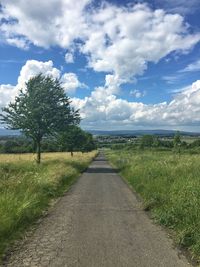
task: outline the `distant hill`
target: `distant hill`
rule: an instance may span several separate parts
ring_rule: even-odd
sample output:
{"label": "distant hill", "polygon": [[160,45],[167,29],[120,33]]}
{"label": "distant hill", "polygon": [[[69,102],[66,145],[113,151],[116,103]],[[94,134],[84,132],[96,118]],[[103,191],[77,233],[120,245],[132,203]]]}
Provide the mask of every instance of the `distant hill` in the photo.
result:
{"label": "distant hill", "polygon": [[15,130],[11,130],[0,128],[0,136],[16,136],[20,135],[20,131]]}
{"label": "distant hill", "polygon": [[[121,136],[133,135],[136,136],[147,135],[147,134],[151,135],[166,136],[172,136],[178,131],[172,130],[125,130],[109,131],[93,130],[89,130],[90,133],[94,135],[104,135]],[[180,134],[186,136],[200,136],[200,133],[191,132],[181,131],[180,130]]]}
{"label": "distant hill", "polygon": [[[94,135],[99,135],[106,136],[104,135],[111,136],[139,136],[149,134],[149,135],[168,136],[172,136],[178,131],[172,130],[165,130],[159,129],[157,130],[115,130],[111,131],[93,130],[86,130],[89,132]],[[19,136],[21,131],[2,129],[4,128],[0,128],[0,136]],[[186,136],[200,136],[200,133],[192,132],[180,131],[180,134]]]}

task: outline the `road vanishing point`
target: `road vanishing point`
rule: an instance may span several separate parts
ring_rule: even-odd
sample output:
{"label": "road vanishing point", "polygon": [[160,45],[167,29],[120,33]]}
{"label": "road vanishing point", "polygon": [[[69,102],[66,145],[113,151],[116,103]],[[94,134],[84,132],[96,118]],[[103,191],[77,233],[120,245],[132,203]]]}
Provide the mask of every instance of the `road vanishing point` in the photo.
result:
{"label": "road vanishing point", "polygon": [[109,165],[104,156],[100,154],[72,187],[56,204],[46,217],[43,218],[31,235],[22,242],[8,258],[4,266],[13,267],[81,267],[181,267],[190,266],[186,259],[173,244],[171,240],[160,226],[154,224],[144,211],[141,202],[137,200],[135,195],[113,168]]}

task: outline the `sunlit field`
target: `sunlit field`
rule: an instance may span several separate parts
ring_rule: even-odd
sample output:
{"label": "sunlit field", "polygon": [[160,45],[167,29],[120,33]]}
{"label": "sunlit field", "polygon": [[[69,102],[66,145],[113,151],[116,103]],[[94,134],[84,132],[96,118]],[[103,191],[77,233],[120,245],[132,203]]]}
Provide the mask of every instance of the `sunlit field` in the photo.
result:
{"label": "sunlit field", "polygon": [[71,157],[70,153],[46,153],[42,154],[42,162],[39,166],[35,161],[35,155],[31,154],[23,154],[19,155],[9,154],[1,154],[0,157],[0,252],[1,256],[10,242],[17,237],[32,223],[38,218],[49,205],[50,200],[61,195],[75,180],[82,171],[85,170],[91,161],[95,156],[97,152],[84,153],[74,153],[74,157]]}
{"label": "sunlit field", "polygon": [[[84,154],[80,152],[74,152],[74,157],[71,157],[71,154],[67,152],[53,152],[55,153],[50,152],[48,153],[42,153],[41,159],[44,163],[45,162],[49,160],[61,159],[73,161],[77,161],[79,157],[82,160],[84,155],[84,158],[90,157],[90,153],[84,153]],[[0,164],[3,163],[15,162],[22,161],[27,161],[36,162],[36,155],[32,153],[24,153],[20,154],[0,154]]]}
{"label": "sunlit field", "polygon": [[110,150],[107,155],[112,164],[117,168],[118,168],[121,174],[127,181],[140,195],[143,199],[146,210],[151,210],[152,214],[156,221],[164,225],[173,230],[176,242],[181,246],[189,249],[192,255],[200,259],[200,154],[192,155],[188,153],[181,154],[177,154],[172,151],[159,151],[147,149],[145,150],[120,150]]}

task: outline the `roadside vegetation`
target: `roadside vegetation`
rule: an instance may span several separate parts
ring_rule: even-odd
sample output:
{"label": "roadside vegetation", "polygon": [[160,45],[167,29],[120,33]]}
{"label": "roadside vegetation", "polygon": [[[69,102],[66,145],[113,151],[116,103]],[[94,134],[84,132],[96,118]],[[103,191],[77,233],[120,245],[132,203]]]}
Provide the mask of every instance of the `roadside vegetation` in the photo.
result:
{"label": "roadside vegetation", "polygon": [[72,158],[70,153],[46,153],[42,154],[42,163],[39,165],[34,162],[34,154],[11,155],[9,154],[0,154],[0,226],[0,255],[2,256],[4,251],[13,240],[20,237],[26,228],[42,215],[52,200],[62,195],[76,179],[80,173],[84,171],[95,156],[97,151],[86,153],[75,153]]}
{"label": "roadside vegetation", "polygon": [[150,210],[152,215],[156,221],[172,230],[173,235],[177,244],[184,248],[188,249],[193,257],[200,260],[200,214],[199,210],[200,204],[200,156],[199,141],[196,140],[188,145],[181,141],[181,137],[177,134],[171,142],[167,141],[168,147],[162,145],[158,138],[148,136],[141,138],[137,145],[125,145],[119,149],[118,145],[114,146],[113,149],[107,150],[107,156],[110,162],[118,169],[120,173],[141,197],[144,201],[144,206],[146,210]]}

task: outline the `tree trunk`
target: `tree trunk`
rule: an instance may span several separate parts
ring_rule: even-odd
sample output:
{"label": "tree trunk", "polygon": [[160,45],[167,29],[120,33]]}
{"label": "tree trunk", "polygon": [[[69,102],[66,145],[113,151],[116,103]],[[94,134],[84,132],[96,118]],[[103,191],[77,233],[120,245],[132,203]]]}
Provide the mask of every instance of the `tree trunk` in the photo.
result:
{"label": "tree trunk", "polygon": [[37,159],[36,161],[39,165],[41,161],[41,140],[38,140],[37,143]]}
{"label": "tree trunk", "polygon": [[71,151],[71,155],[73,158],[73,151]]}

